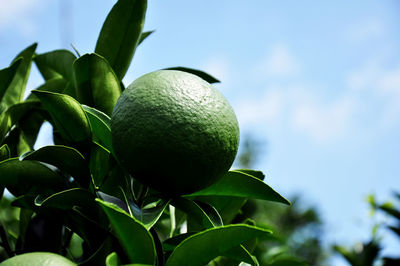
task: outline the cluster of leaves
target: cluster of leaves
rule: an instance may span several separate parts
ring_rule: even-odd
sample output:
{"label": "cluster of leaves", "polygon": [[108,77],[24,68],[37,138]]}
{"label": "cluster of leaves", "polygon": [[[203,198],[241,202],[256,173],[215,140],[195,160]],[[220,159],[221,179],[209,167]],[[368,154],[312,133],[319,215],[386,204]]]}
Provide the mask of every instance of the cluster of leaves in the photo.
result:
{"label": "cluster of leaves", "polygon": [[[230,265],[244,262],[254,265],[258,264],[257,258],[251,254],[259,239],[274,240],[271,230],[256,226],[254,221],[243,216],[241,210],[248,198],[290,204],[287,200],[263,182],[264,175],[258,171],[244,169],[230,171],[212,186],[192,194],[174,198],[169,198],[140,184],[121,167],[112,150],[110,123],[110,115],[118,98],[125,87],[122,80],[129,67],[137,46],[152,33],[142,31],[145,17],[147,2],[143,0],[119,0],[109,13],[102,27],[95,49],[95,53],[77,55],[67,50],[57,50],[40,54],[35,53],[37,44],[33,44],[18,54],[9,67],[0,70],[0,187],[1,205],[10,207],[0,213],[0,259],[4,260],[15,255],[37,251],[45,251],[60,254],[81,265],[118,265],[125,263],[152,265],[195,265]],[[53,126],[53,139],[55,144],[33,150],[41,126],[46,120]],[[44,83],[33,91],[24,99],[25,89],[33,61],[44,78]],[[300,261],[272,256],[265,265],[304,265]],[[211,83],[218,82],[215,78],[198,70],[176,67],[177,69],[195,74]],[[5,188],[13,197],[3,195]],[[241,214],[240,224],[234,221]]]}
{"label": "cluster of leaves", "polygon": [[[374,228],[371,239],[364,243],[357,244],[353,249],[349,249],[343,246],[337,245],[333,247],[336,252],[343,256],[350,265],[355,266],[362,266],[375,265],[379,262],[382,266],[391,266],[400,265],[400,257],[382,257],[380,253],[382,249],[381,240],[377,235],[379,225]],[[396,208],[391,202],[377,203],[373,195],[369,195],[368,201],[373,211],[379,211],[385,213],[393,222],[393,224],[383,225],[400,239],[400,208]],[[396,198],[400,202],[400,193],[395,193]]]}

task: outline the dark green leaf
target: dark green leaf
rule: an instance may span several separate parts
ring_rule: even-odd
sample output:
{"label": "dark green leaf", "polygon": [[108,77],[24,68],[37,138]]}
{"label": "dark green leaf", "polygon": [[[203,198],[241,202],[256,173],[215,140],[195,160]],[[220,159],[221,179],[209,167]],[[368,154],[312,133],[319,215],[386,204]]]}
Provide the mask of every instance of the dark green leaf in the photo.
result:
{"label": "dark green leaf", "polygon": [[172,252],[182,241],[191,236],[195,234],[195,232],[188,232],[190,233],[185,233],[177,235],[173,237],[166,239],[163,243],[163,250],[166,252]]}
{"label": "dark green leaf", "polygon": [[113,7],[106,19],[103,25],[96,45],[95,52],[105,57],[112,67],[119,80],[123,78],[128,69],[140,39],[144,22],[147,5],[147,0],[119,0]]}
{"label": "dark green leaf", "polygon": [[200,225],[202,226],[201,229],[207,228],[211,228],[219,225],[218,222],[214,225],[213,221],[201,207],[195,202],[191,200],[183,198],[177,198],[172,201],[172,205],[188,214],[188,217],[192,217],[194,221],[195,221]]}
{"label": "dark green leaf", "polygon": [[377,207],[389,215],[392,216],[397,219],[400,220],[400,211],[395,209],[394,207],[390,206],[390,204],[383,204]]}
{"label": "dark green leaf", "polygon": [[156,259],[156,252],[153,238],[147,229],[138,221],[130,216],[113,204],[96,199],[108,217],[116,235],[130,260],[131,263],[138,263],[155,265]]}
{"label": "dark green leaf", "polygon": [[58,192],[42,200],[40,198],[36,198],[35,203],[36,206],[44,208],[53,208],[66,210],[71,209],[76,206],[84,207],[89,210],[94,208],[95,209],[96,207],[94,199],[95,199],[94,195],[85,189],[77,188],[74,188]]}
{"label": "dark green leaf", "polygon": [[[24,60],[21,58],[19,58],[16,60],[8,67],[0,70],[0,101],[13,80],[18,68],[22,62]],[[2,110],[0,108],[0,114]]]}
{"label": "dark green leaf", "polygon": [[10,151],[7,144],[5,144],[0,147],[0,161],[6,160],[6,159],[10,158]]}
{"label": "dark green leaf", "polygon": [[229,196],[259,199],[278,202],[290,205],[289,201],[283,197],[269,186],[257,178],[242,172],[237,171],[233,170],[234,171],[230,171],[214,184],[200,191],[187,195],[187,197],[200,196]]}
{"label": "dark green leaf", "polygon": [[172,67],[164,69],[167,70],[176,70],[185,72],[193,74],[201,78],[209,83],[219,83],[220,81],[207,73],[204,72],[200,70],[184,67]]}
{"label": "dark green leaf", "polygon": [[162,200],[156,204],[156,206],[149,208],[139,208],[136,204],[131,201],[129,201],[129,206],[133,216],[139,221],[148,229],[150,229],[158,220],[161,216],[163,212],[168,205],[169,201],[165,200]]}
{"label": "dark green leaf", "polygon": [[17,55],[15,61],[20,60],[19,58],[23,57],[23,61],[20,64],[12,81],[8,88],[4,94],[1,103],[0,112],[5,110],[12,105],[19,102],[23,100],[24,95],[26,86],[30,71],[32,62],[32,58],[36,49],[37,45],[36,43],[27,48]]}
{"label": "dark green leaf", "polygon": [[140,44],[149,36],[155,31],[153,30],[151,31],[142,32],[140,38],[138,45]]}
{"label": "dark green leaf", "polygon": [[43,162],[55,166],[59,169],[71,175],[80,185],[84,187],[88,187],[90,180],[90,174],[88,166],[86,161],[82,154],[74,148],[65,146],[57,145],[52,145],[43,147],[24,156],[23,156],[22,160],[34,160]]}
{"label": "dark green leaf", "polygon": [[107,115],[102,112],[98,110],[85,105],[82,105],[82,106],[88,117],[92,132],[93,136],[97,138],[101,145],[109,151],[112,152],[112,143],[111,130],[110,126],[111,120]]}
{"label": "dark green leaf", "polygon": [[255,170],[249,169],[236,169],[235,171],[241,172],[252,176],[257,178],[261,180],[262,181],[264,180],[265,176],[262,171]]}
{"label": "dark green leaf", "polygon": [[65,186],[65,182],[63,178],[54,172],[46,166],[38,162],[34,161],[21,161],[17,158],[13,158],[0,162],[0,185],[9,188],[15,188],[19,191],[27,191],[34,186],[59,188]]}
{"label": "dark green leaf", "polygon": [[171,266],[187,265],[189,261],[191,265],[195,266],[198,265],[205,265],[211,260],[220,255],[243,243],[255,238],[259,238],[268,237],[271,233],[271,231],[247,225],[227,225],[227,226],[212,228],[198,233],[187,238],[176,247],[168,259],[166,265]]}
{"label": "dark green leaf", "polygon": [[72,142],[78,142],[90,139],[91,137],[91,132],[89,122],[87,118],[86,114],[79,103],[71,97],[67,95],[50,92],[40,91],[36,90],[32,91],[40,100],[44,106],[50,114],[54,121],[55,125],[65,140]]}
{"label": "dark green leaf", "polygon": [[253,256],[250,253],[243,245],[241,245],[236,247],[235,247],[225,252],[222,256],[232,259],[233,259],[239,262],[243,262],[247,263],[251,265],[259,265],[257,259]]}
{"label": "dark green leaf", "polygon": [[67,50],[56,50],[38,55],[34,58],[35,63],[42,75],[45,80],[49,80],[55,78],[63,78],[71,83],[73,81],[73,77],[72,64],[76,58],[74,54]]}
{"label": "dark green leaf", "polygon": [[113,70],[105,58],[96,54],[85,54],[74,62],[73,66],[75,75],[74,74],[76,91],[79,102],[96,108],[110,116],[121,93],[120,82]]}
{"label": "dark green leaf", "polygon": [[14,125],[25,115],[30,112],[35,108],[36,108],[40,105],[38,101],[32,100],[28,100],[23,102],[17,103],[11,106],[4,112],[0,115],[0,140],[2,140],[9,131],[13,125]]}
{"label": "dark green leaf", "polygon": [[89,165],[91,174],[92,174],[93,180],[96,187],[99,188],[101,187],[104,181],[104,179],[107,175],[110,169],[109,161],[110,159],[110,154],[108,150],[101,146],[96,143],[92,143]]}

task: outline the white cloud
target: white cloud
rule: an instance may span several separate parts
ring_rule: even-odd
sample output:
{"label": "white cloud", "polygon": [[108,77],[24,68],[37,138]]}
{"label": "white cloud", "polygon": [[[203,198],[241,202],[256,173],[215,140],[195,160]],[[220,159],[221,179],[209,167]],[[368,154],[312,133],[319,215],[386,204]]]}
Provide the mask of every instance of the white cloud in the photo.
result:
{"label": "white cloud", "polygon": [[238,116],[239,123],[243,126],[253,126],[259,124],[274,124],[279,121],[279,119],[282,115],[283,108],[285,107],[285,99],[284,94],[278,90],[268,90],[265,95],[257,99],[249,99],[241,101],[235,109]]}
{"label": "white cloud", "polygon": [[350,126],[352,117],[357,106],[357,102],[350,97],[344,97],[329,103],[324,102],[320,99],[316,99],[311,97],[302,97],[302,99],[298,98],[298,102],[294,104],[292,111],[292,125],[297,130],[307,134],[317,141],[322,142],[334,139],[342,136],[346,134]]}
{"label": "white cloud", "polygon": [[24,0],[14,0],[10,1],[3,1],[1,5],[0,12],[0,30],[5,28],[11,27],[15,30],[19,31],[22,35],[27,36],[34,34],[36,30],[36,26],[32,17],[32,11],[37,10],[44,4],[46,0],[32,0],[28,1]]}
{"label": "white cloud", "polygon": [[269,76],[279,77],[283,77],[287,78],[289,76],[296,75],[299,71],[299,66],[295,58],[286,46],[282,44],[277,44],[270,49],[266,56],[263,60],[259,66],[259,71]]}

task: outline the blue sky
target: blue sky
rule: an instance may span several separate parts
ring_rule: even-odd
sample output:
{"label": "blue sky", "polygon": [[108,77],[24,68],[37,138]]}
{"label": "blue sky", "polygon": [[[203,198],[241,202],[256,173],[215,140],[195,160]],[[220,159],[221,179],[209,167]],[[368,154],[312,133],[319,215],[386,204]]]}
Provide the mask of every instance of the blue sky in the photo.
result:
{"label": "blue sky", "polygon": [[[131,68],[124,80],[127,85],[144,73],[171,66],[188,66],[208,71],[223,82],[217,86],[229,100],[236,111],[243,135],[250,134],[266,144],[265,151],[255,166],[267,173],[266,181],[284,195],[301,193],[308,203],[317,205],[325,220],[327,241],[349,244],[368,238],[372,225],[365,198],[370,193],[375,193],[380,201],[390,198],[393,190],[400,191],[400,139],[400,10],[400,3],[396,1],[248,1],[188,1],[178,0],[162,1],[149,0],[145,30],[157,30],[138,49]],[[3,3],[0,12],[0,67],[5,68],[19,51],[34,42],[39,41],[38,53],[61,48],[69,49],[72,42],[81,54],[93,51],[99,31],[106,15],[115,2],[107,0],[63,1],[37,0],[33,1],[15,0]],[[382,230],[386,246],[384,253],[393,255],[400,247],[397,240]],[[33,89],[43,81],[34,68],[28,87]],[[64,24],[60,19],[60,7],[64,8]],[[343,263],[339,258],[332,263],[339,266]],[[47,138],[41,137],[43,144]]]}

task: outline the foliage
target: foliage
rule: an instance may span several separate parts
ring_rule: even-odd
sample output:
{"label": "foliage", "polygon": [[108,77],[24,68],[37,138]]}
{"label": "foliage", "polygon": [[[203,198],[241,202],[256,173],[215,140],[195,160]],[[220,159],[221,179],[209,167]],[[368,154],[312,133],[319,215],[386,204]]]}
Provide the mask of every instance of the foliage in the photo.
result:
{"label": "foliage", "polygon": [[[210,265],[230,265],[244,262],[254,265],[258,265],[258,258],[252,254],[258,240],[275,240],[272,231],[243,216],[241,208],[248,198],[290,204],[287,200],[263,182],[264,175],[258,171],[244,169],[230,171],[219,181],[205,189],[189,195],[171,198],[145,187],[126,172],[115,155],[112,146],[109,116],[115,102],[125,87],[122,81],[138,46],[152,32],[142,32],[147,4],[144,0],[119,0],[109,13],[103,25],[96,45],[95,52],[77,56],[67,50],[56,50],[40,54],[35,53],[37,44],[33,44],[17,55],[10,65],[0,71],[0,192],[2,196],[0,214],[0,256],[1,260],[20,254],[47,252],[59,254],[81,265],[117,265],[129,263],[148,265],[202,265],[210,261]],[[39,130],[44,121],[50,122],[53,127],[54,144],[33,150]],[[44,83],[23,99],[31,66],[34,61],[44,79]],[[279,261],[272,255],[267,265],[303,265],[304,263],[288,258]],[[182,71],[193,73],[210,82],[217,82],[215,78],[199,70],[177,67]],[[241,218],[240,224],[234,221],[239,214]]]}
{"label": "foliage", "polygon": [[[384,266],[400,265],[400,257],[383,257],[379,254],[382,251],[381,238],[377,237],[377,233],[378,227],[375,227],[372,232],[372,236],[369,241],[362,243],[356,244],[352,250],[340,245],[334,245],[333,249],[345,258],[348,263],[354,266],[375,265],[375,263],[380,262]],[[391,202],[377,203],[374,196],[370,194],[368,201],[373,212],[377,211],[382,212],[388,216],[393,222],[393,224],[384,224],[385,228],[389,229],[393,233],[400,239],[400,208],[396,208]],[[400,193],[394,193],[396,198],[400,202]]]}

